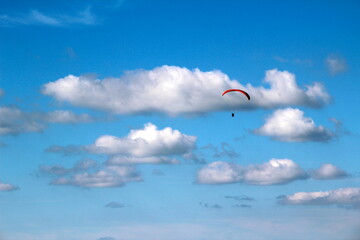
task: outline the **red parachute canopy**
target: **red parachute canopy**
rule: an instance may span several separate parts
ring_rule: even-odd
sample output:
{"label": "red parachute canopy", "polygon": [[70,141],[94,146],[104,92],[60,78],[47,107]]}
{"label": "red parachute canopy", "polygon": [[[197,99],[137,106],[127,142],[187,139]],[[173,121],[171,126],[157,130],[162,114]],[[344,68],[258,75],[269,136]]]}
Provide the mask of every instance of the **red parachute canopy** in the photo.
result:
{"label": "red parachute canopy", "polygon": [[229,89],[225,91],[222,93],[222,95],[223,97],[226,93],[235,91],[243,93],[247,98],[249,101],[250,99],[250,97],[248,93],[242,90],[238,89]]}

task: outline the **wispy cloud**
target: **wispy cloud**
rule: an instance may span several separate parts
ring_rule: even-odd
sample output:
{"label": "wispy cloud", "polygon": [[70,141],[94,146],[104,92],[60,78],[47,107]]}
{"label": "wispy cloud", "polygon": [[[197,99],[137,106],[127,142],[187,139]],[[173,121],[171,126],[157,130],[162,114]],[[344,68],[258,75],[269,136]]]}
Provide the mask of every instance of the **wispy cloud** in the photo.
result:
{"label": "wispy cloud", "polygon": [[214,151],[214,155],[212,155],[216,158],[224,158],[222,157],[236,158],[240,156],[240,154],[234,150],[234,149],[229,143],[223,142],[222,141],[220,148],[211,144],[205,145],[207,146],[202,147],[202,149],[210,149]]}
{"label": "wispy cloud", "polygon": [[[171,116],[184,115],[191,116],[215,111],[234,110],[266,109],[292,105],[316,107],[321,107],[329,102],[330,97],[324,88],[319,82],[302,89],[297,85],[295,75],[288,72],[275,69],[266,72],[265,81],[271,88],[266,88],[262,86],[256,87],[249,84],[244,85],[235,80],[230,80],[227,75],[218,70],[203,72],[198,69],[191,70],[175,66],[163,66],[150,70],[140,70],[127,72],[124,77],[118,78],[95,79],[84,76],[75,76],[71,75],[43,85],[42,90],[43,94],[51,96],[60,101],[65,101],[77,106],[86,107],[111,112],[117,114],[134,114],[155,113],[166,114]],[[243,89],[249,92],[251,96],[251,101],[239,100],[239,95],[229,94],[222,97],[221,92],[230,88],[236,88]]]}
{"label": "wispy cloud", "polygon": [[265,124],[261,127],[255,130],[254,133],[262,135],[268,136],[275,140],[289,142],[306,142],[310,141],[327,142],[336,137],[336,134],[327,129],[322,126],[316,126],[314,121],[310,118],[304,116],[304,112],[298,109],[294,108],[278,109],[270,116],[266,120]]}
{"label": "wispy cloud", "polygon": [[75,25],[94,25],[98,24],[100,20],[99,20],[97,16],[92,12],[91,7],[87,7],[83,10],[79,11],[72,15],[70,14],[55,14],[45,13],[35,9],[31,10],[27,14],[12,15],[12,16],[5,14],[0,14],[0,26],[7,27],[22,25],[41,25],[46,26],[61,27]]}
{"label": "wispy cloud", "polygon": [[0,107],[0,135],[8,135],[10,134],[15,135],[26,132],[41,132],[46,128],[48,123],[60,123],[64,124],[71,123],[82,123],[94,121],[94,118],[87,114],[76,114],[70,111],[58,110],[51,112],[46,113],[42,112],[27,112],[23,111],[18,108],[14,107]]}
{"label": "wispy cloud", "polygon": [[230,199],[232,199],[238,201],[255,201],[255,199],[245,195],[236,196],[232,196],[228,195],[226,196],[225,197],[225,198]]}
{"label": "wispy cloud", "polygon": [[60,165],[40,165],[39,168],[39,173],[40,175],[61,176],[79,172],[88,171],[89,169],[93,169],[97,167],[98,166],[97,162],[91,159],[85,159],[78,161],[72,168],[66,168]]}
{"label": "wispy cloud", "polygon": [[337,55],[333,54],[331,54],[325,59],[325,63],[330,74],[335,75],[345,72],[348,68],[347,63],[345,59]]}
{"label": "wispy cloud", "polygon": [[110,202],[106,204],[105,207],[108,208],[122,208],[127,207],[123,204],[118,202]]}
{"label": "wispy cloud", "polygon": [[280,197],[279,204],[290,205],[338,205],[343,207],[360,208],[360,188],[341,188],[336,190],[313,192],[300,192],[290,195]]}
{"label": "wispy cloud", "polygon": [[207,208],[218,209],[222,209],[223,207],[221,205],[217,204],[211,204],[200,202],[199,204],[204,207]]}

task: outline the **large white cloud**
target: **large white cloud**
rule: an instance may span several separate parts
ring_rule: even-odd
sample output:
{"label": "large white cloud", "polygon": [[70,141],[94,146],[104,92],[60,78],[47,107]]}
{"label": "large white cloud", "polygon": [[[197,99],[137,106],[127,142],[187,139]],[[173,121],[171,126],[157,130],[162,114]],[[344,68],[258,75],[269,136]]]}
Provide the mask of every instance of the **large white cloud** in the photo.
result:
{"label": "large white cloud", "polygon": [[291,160],[287,159],[271,159],[270,161],[262,164],[254,165],[250,165],[245,167],[240,165],[231,163],[218,161],[209,164],[200,170],[197,175],[196,183],[207,184],[214,184],[231,183],[242,182],[255,185],[263,185],[284,184],[295,180],[307,178],[307,173],[297,164]]}
{"label": "large white cloud", "polygon": [[8,183],[1,182],[0,180],[0,191],[12,191],[20,189],[16,186]]}
{"label": "large white cloud", "polygon": [[[261,108],[273,108],[291,105],[298,105],[314,107],[318,107],[328,103],[330,97],[320,83],[316,83],[303,89],[298,86],[294,75],[286,71],[270,70],[266,72],[265,82],[269,84],[271,88],[255,87],[250,84],[244,85],[235,80],[230,80],[228,76],[220,71],[203,72],[198,69],[191,70],[175,66],[163,66],[148,70],[141,70],[128,72],[120,78],[92,79],[88,77],[71,75],[43,85],[42,93],[53,97],[60,101],[66,101],[74,105],[108,111],[119,114],[163,113],[174,116],[181,114],[189,115],[233,109],[243,110]],[[222,97],[221,92],[230,88],[238,88],[248,91],[251,96],[251,101],[247,101],[237,94],[228,94]]]}
{"label": "large white cloud", "polygon": [[276,110],[270,117],[268,117],[264,125],[258,129],[254,131],[257,134],[262,135],[269,136],[273,139],[281,141],[292,142],[297,142],[316,141],[325,142],[330,140],[335,137],[334,133],[322,126],[316,126],[314,121],[310,118],[304,116],[304,112],[298,109],[290,108]]}
{"label": "large white cloud", "polygon": [[329,205],[334,204],[342,206],[353,207],[360,208],[360,188],[341,188],[334,190],[329,191],[309,192],[300,192],[290,195],[285,196],[278,202],[282,204],[303,205]]}
{"label": "large white cloud", "polygon": [[311,171],[311,176],[315,179],[324,179],[322,180],[330,179],[334,179],[343,178],[349,175],[343,170],[331,164],[322,164],[318,169]]}
{"label": "large white cloud", "polygon": [[[134,157],[150,157],[161,156],[180,155],[190,153],[195,147],[196,137],[187,135],[180,132],[169,127],[159,130],[153,123],[146,123],[143,129],[131,130],[129,134],[125,137],[121,138],[109,135],[105,135],[98,138],[93,145],[88,146],[88,150],[93,153],[113,155],[117,154]],[[145,162],[152,161],[150,158],[144,160]],[[122,160],[118,158],[113,160],[114,162]],[[138,162],[139,158],[135,161]],[[125,159],[124,161],[129,161]]]}

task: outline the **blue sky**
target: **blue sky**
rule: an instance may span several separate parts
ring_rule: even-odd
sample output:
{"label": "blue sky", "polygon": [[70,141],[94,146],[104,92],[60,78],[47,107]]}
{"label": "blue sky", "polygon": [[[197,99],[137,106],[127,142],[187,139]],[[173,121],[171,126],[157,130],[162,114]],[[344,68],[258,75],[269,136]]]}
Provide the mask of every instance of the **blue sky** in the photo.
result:
{"label": "blue sky", "polygon": [[[360,237],[360,165],[359,90],[360,22],[358,1],[188,1],[101,0],[81,1],[30,1],[17,0],[0,2],[0,240],[168,240],[279,239],[354,240]],[[220,94],[229,87],[246,90],[251,97],[250,101],[238,93]]]}

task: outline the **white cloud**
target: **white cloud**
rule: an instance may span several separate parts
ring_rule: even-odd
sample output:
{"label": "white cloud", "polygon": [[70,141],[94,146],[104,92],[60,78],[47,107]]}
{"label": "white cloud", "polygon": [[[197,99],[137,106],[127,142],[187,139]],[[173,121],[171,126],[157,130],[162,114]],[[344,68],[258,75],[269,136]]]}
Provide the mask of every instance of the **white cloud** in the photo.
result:
{"label": "white cloud", "polygon": [[149,162],[158,161],[173,162],[173,160],[162,158],[157,159],[153,158],[148,158],[143,160],[139,160],[138,157],[151,157],[158,156],[181,155],[191,152],[195,147],[196,136],[192,136],[186,135],[177,130],[167,127],[161,130],[158,130],[156,125],[150,123],[145,124],[144,129],[132,130],[126,137],[120,138],[113,136],[105,135],[98,138],[93,145],[88,146],[88,150],[93,153],[113,155],[118,154],[134,157],[136,158],[121,159],[120,157],[114,159],[113,161],[130,161],[132,160],[137,162],[142,161]]}
{"label": "white cloud", "polygon": [[132,166],[122,165],[123,166],[107,165],[98,165],[96,161],[89,159],[85,159],[75,163],[73,167],[68,168],[58,165],[49,166],[45,165],[39,166],[39,173],[54,177],[49,184],[56,185],[65,185],[81,187],[88,188],[99,188],[116,187],[120,187],[124,186],[127,182],[135,182],[142,181],[142,178],[136,168]]}
{"label": "white cloud", "polygon": [[117,165],[136,164],[176,164],[180,163],[177,159],[166,157],[139,157],[119,156],[114,156],[107,160],[106,163],[108,165]]}
{"label": "white cloud", "polygon": [[339,74],[346,71],[347,69],[347,64],[345,59],[335,55],[331,55],[327,57],[325,61],[327,67],[330,73],[333,75]]}
{"label": "white cloud", "polygon": [[315,179],[335,179],[342,178],[348,176],[348,174],[343,170],[331,164],[322,164],[320,168],[315,170],[311,171],[311,176]]}
{"label": "white cloud", "polygon": [[290,108],[280,109],[275,111],[271,116],[267,118],[265,124],[261,127],[253,132],[257,134],[262,135],[269,136],[273,139],[281,141],[292,142],[297,142],[316,141],[325,142],[330,140],[335,137],[335,134],[330,131],[322,126],[316,126],[313,120],[304,116],[304,112],[298,109]]}
{"label": "white cloud", "polygon": [[127,182],[133,182],[142,181],[141,177],[135,168],[131,166],[108,166],[98,171],[93,173],[86,172],[82,173],[78,173],[65,177],[54,179],[50,184],[57,185],[68,185],[88,188],[92,187],[99,188],[116,187],[120,187],[124,186]]}
{"label": "white cloud", "polygon": [[241,182],[254,185],[263,185],[284,184],[295,180],[307,178],[307,174],[302,170],[300,166],[291,160],[287,159],[271,159],[269,162],[257,165],[252,165],[245,167],[241,166],[241,165],[218,161],[209,164],[200,170],[197,175],[197,182],[203,184],[213,184],[232,183]]}
{"label": "white cloud", "polygon": [[36,121],[35,120],[31,114],[23,112],[20,110],[16,108],[6,107],[0,107],[0,135],[13,134],[15,135],[24,132],[39,132],[43,130],[44,129],[44,125]]}
{"label": "white cloud", "polygon": [[78,114],[78,115],[70,111],[62,110],[55,110],[57,111],[50,112],[46,115],[45,119],[47,122],[56,123],[76,123],[89,122],[93,121],[93,119],[90,115],[86,114]]}
{"label": "white cloud", "polygon": [[16,186],[8,183],[7,183],[0,182],[0,191],[12,191],[20,189]]}
{"label": "white cloud", "polygon": [[11,26],[24,25],[43,25],[48,26],[61,27],[73,25],[96,25],[100,20],[95,16],[91,10],[91,7],[88,7],[83,10],[79,11],[72,15],[66,14],[50,14],[44,13],[38,10],[30,10],[29,13],[15,16],[11,16],[4,14],[0,15],[0,26],[7,27]]}
{"label": "white cloud", "polygon": [[245,169],[242,166],[226,162],[218,161],[209,164],[200,170],[197,174],[197,178],[196,182],[198,183],[205,184],[215,184],[232,183],[239,182],[244,180],[244,173]]}
{"label": "white cloud", "polygon": [[52,112],[45,113],[41,112],[25,112],[15,107],[6,107],[2,106],[0,109],[0,135],[4,135],[11,134],[16,135],[25,132],[39,132],[43,131],[46,127],[46,123],[78,123],[89,122],[94,120],[90,115],[86,114],[76,114],[70,111],[61,110],[57,110]]}
{"label": "white cloud", "polygon": [[330,205],[334,204],[342,206],[349,207],[360,208],[360,188],[341,188],[334,190],[329,191],[309,192],[300,192],[290,195],[284,197],[278,202],[282,204],[301,205]]}
{"label": "white cloud", "polygon": [[[180,115],[191,115],[232,109],[242,110],[262,108],[273,108],[291,105],[298,105],[314,107],[320,107],[329,102],[330,97],[320,83],[316,83],[303,89],[299,88],[294,75],[286,71],[270,70],[266,72],[265,82],[269,84],[271,88],[266,88],[262,86],[255,87],[250,84],[244,85],[235,80],[230,80],[228,76],[220,71],[203,72],[198,69],[191,70],[175,66],[163,66],[148,70],[129,71],[121,78],[92,79],[88,77],[71,75],[43,85],[42,93],[51,96],[60,101],[66,101],[74,105],[112,112],[118,114],[128,114],[161,113],[173,116]],[[239,88],[247,91],[251,96],[250,102],[237,94],[229,94],[221,96],[222,91],[231,88]]]}
{"label": "white cloud", "polygon": [[83,172],[91,169],[97,167],[97,162],[91,159],[84,159],[77,162],[76,162],[74,166],[70,168],[66,168],[60,165],[43,165],[39,166],[39,173],[44,174],[56,176],[63,176],[79,172]]}

